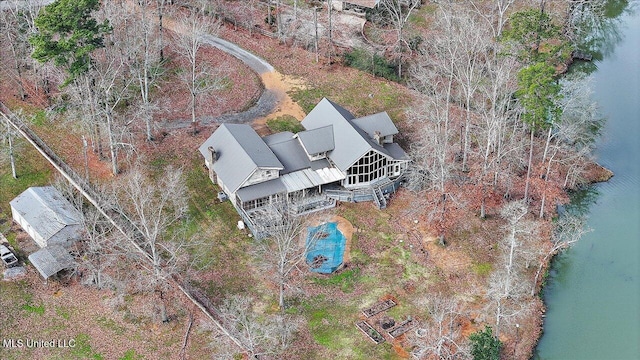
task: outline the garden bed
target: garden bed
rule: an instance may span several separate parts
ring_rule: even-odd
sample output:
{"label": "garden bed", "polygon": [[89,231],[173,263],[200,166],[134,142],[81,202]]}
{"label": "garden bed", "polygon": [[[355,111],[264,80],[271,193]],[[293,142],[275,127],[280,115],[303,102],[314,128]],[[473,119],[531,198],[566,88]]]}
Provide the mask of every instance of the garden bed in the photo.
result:
{"label": "garden bed", "polygon": [[400,336],[405,333],[412,328],[413,328],[413,320],[411,319],[407,319],[388,331],[388,333],[392,338],[396,338]]}
{"label": "garden bed", "polygon": [[377,303],[373,306],[367,309],[363,310],[363,313],[367,318],[375,315],[379,313],[387,310],[397,305],[396,302],[391,299],[389,299],[384,301]]}
{"label": "garden bed", "polygon": [[369,338],[374,342],[374,343],[379,344],[385,341],[384,337],[375,329],[369,324],[367,322],[363,321],[358,321],[355,325]]}

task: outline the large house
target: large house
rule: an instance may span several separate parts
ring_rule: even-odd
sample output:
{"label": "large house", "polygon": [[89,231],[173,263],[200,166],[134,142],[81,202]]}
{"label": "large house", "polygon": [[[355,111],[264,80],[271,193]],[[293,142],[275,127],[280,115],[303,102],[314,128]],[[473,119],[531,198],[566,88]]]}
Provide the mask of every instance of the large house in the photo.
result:
{"label": "large house", "polygon": [[302,214],[334,207],[337,201],[355,202],[372,201],[380,208],[386,207],[386,195],[397,190],[410,158],[392,138],[399,132],[386,112],[359,118],[355,118],[349,111],[325,98],[301,121],[305,130],[297,133],[281,132],[261,138],[248,124],[222,124],[199,148],[204,158],[211,180],[219,185],[257,238],[266,235],[268,225],[260,221],[271,204],[287,204],[287,210],[294,214]]}

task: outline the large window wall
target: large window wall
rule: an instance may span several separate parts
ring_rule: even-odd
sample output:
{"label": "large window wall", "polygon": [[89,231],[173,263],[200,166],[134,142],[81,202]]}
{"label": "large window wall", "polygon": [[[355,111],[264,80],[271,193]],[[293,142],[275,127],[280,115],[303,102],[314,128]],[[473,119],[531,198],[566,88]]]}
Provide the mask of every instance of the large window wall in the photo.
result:
{"label": "large window wall", "polygon": [[345,180],[345,186],[349,186],[366,185],[383,177],[387,176],[387,164],[388,160],[387,157],[375,151],[369,151],[347,170],[347,176]]}

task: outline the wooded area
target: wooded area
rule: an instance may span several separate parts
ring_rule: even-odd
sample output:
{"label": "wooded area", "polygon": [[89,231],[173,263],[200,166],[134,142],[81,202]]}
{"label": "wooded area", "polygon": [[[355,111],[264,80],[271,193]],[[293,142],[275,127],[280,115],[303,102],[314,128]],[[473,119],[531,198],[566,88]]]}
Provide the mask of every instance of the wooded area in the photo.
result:
{"label": "wooded area", "polygon": [[[578,72],[566,73],[581,37],[581,25],[601,16],[606,0],[539,2],[513,0],[421,1],[381,0],[376,8],[365,10],[366,24],[356,34],[342,27],[343,15],[328,2],[306,1],[151,0],[139,1],[58,0],[40,9],[33,0],[4,0],[9,6],[0,13],[3,103],[45,138],[60,131],[81,140],[81,148],[56,147],[114,210],[123,213],[142,235],[151,262],[136,253],[101,215],[61,181],[58,185],[82,212],[87,238],[76,250],[84,270],[83,284],[124,294],[139,294],[152,305],[152,317],[164,325],[176,318],[179,297],[172,288],[172,276],[178,273],[208,294],[240,347],[211,333],[208,351],[229,359],[242,352],[253,358],[299,358],[345,355],[330,344],[326,322],[333,324],[329,301],[349,319],[382,295],[393,291],[401,293],[416,326],[387,347],[351,356],[358,359],[387,353],[419,359],[481,359],[477,347],[485,340],[500,358],[529,358],[539,335],[543,304],[539,295],[551,257],[576,242],[585,231],[582,218],[568,213],[559,217],[555,207],[568,201],[567,192],[604,177],[590,157],[603,121],[591,96],[591,78]],[[195,150],[202,133],[214,129],[219,110],[243,112],[255,103],[260,86],[245,66],[229,61],[203,41],[205,36],[223,36],[269,60],[282,74],[301,76],[308,84],[288,92],[302,106],[328,96],[345,97],[344,105],[356,114],[373,101],[389,107],[412,159],[404,188],[383,215],[356,203],[336,209],[359,229],[353,265],[329,279],[307,275],[303,259],[309,244],[300,243],[308,218],[289,216],[271,239],[255,243],[234,227],[238,220],[229,205],[215,203],[214,190]],[[10,176],[0,178],[5,183],[20,181],[26,145],[8,123],[0,127],[0,164],[10,166]],[[452,269],[432,258],[440,254],[462,259],[464,270]],[[329,91],[341,79],[365,79],[358,89]],[[349,276],[358,281],[356,294],[333,287],[318,289],[324,284],[348,284]],[[402,262],[400,275],[389,270],[395,262],[375,255],[377,251]],[[353,37],[361,41],[358,47],[345,48],[340,41]],[[369,71],[371,75],[342,66],[342,59],[349,65]],[[391,285],[377,271],[392,273]],[[183,358],[191,327],[191,319],[182,350]],[[383,76],[382,67],[393,70],[393,76]],[[170,117],[177,107],[182,116]]]}

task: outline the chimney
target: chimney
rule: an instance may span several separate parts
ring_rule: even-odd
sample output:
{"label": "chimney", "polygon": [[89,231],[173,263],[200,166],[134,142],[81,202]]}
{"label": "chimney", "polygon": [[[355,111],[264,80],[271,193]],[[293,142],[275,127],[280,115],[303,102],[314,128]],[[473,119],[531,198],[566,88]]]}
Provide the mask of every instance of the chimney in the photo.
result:
{"label": "chimney", "polygon": [[383,137],[382,139],[381,133],[380,131],[376,131],[375,130],[373,139],[376,141],[378,145],[382,145]]}
{"label": "chimney", "polygon": [[215,149],[211,146],[209,146],[208,149],[210,151],[211,159],[211,165],[213,165],[216,161],[218,157],[218,155]]}

